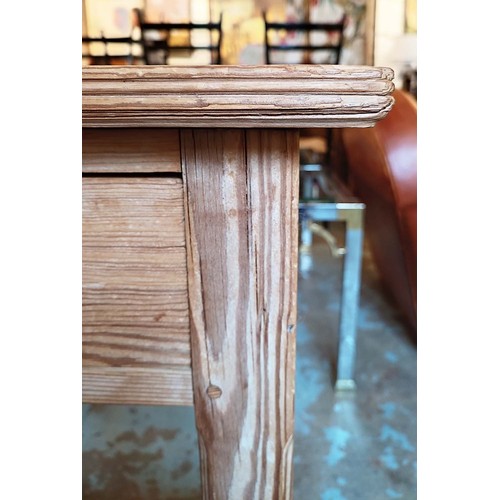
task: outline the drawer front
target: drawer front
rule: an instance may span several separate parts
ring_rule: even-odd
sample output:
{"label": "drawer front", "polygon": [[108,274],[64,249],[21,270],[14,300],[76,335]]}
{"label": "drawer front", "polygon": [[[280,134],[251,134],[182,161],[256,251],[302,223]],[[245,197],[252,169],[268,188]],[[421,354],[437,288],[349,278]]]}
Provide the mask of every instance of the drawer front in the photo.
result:
{"label": "drawer front", "polygon": [[179,141],[179,131],[170,129],[82,129],[82,167],[84,173],[128,173],[181,172]]}
{"label": "drawer front", "polygon": [[[181,399],[191,399],[190,349],[183,197],[182,182],[179,178],[157,177],[104,177],[83,177],[83,216],[82,239],[83,247],[82,292],[84,401],[93,402],[139,402],[137,395],[155,391],[151,386],[158,382],[158,393],[164,398],[168,388],[160,384],[168,384],[171,372],[175,375],[177,392],[185,390]],[[155,399],[155,395],[145,403],[169,402]],[[179,386],[179,372],[184,382]]]}

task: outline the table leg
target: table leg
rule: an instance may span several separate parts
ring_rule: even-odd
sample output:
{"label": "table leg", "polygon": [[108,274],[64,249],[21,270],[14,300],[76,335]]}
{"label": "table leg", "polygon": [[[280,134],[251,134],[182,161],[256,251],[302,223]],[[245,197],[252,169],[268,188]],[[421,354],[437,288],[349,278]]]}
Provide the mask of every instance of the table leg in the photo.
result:
{"label": "table leg", "polygon": [[338,361],[336,383],[336,389],[355,389],[354,370],[356,351],[357,321],[359,302],[363,248],[363,208],[339,208],[339,219],[346,220],[346,226],[344,266],[343,270],[338,349]]}
{"label": "table leg", "polygon": [[294,402],[296,301],[297,277],[299,156],[298,132],[285,130],[181,129],[181,156],[186,195],[186,229],[195,412],[199,439],[203,499],[257,500],[292,498],[293,410]]}

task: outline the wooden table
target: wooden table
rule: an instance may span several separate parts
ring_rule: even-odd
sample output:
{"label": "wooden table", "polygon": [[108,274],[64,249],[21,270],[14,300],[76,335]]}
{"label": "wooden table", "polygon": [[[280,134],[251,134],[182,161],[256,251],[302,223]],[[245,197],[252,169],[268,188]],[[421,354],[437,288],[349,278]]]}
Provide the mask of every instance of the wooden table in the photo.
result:
{"label": "wooden table", "polygon": [[203,499],[291,499],[292,473],[298,231],[299,131],[301,127],[369,127],[386,115],[392,106],[393,70],[373,67],[300,65],[255,67],[221,66],[189,67],[152,66],[92,67],[83,68],[83,401],[91,403],[194,405],[199,439]]}

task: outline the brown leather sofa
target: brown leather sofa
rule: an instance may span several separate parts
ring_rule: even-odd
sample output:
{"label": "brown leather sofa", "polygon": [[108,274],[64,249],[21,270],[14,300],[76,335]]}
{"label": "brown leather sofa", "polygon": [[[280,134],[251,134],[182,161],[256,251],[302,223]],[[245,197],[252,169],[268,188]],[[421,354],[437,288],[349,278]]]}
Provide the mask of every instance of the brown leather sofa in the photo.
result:
{"label": "brown leather sofa", "polygon": [[362,129],[343,129],[341,134],[348,171],[348,181],[355,194],[366,204],[365,217],[365,228],[367,239],[383,283],[398,305],[416,337],[417,323],[417,108],[415,98],[406,91],[396,90],[393,94],[395,101],[394,107],[387,116],[372,128]]}

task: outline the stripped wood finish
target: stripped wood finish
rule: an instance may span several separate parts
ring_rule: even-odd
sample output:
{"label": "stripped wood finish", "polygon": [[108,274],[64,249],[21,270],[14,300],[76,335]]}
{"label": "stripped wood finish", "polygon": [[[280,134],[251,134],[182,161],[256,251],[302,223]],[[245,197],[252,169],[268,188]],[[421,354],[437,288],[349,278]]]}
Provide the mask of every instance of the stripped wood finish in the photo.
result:
{"label": "stripped wood finish", "polygon": [[[116,386],[92,385],[101,376],[102,380],[116,371],[123,378],[124,368],[145,368],[158,370],[156,378],[164,381],[174,376],[178,381],[179,373],[169,375],[168,371],[172,365],[190,368],[190,342],[189,333],[182,181],[178,178],[114,177],[84,177],[83,182],[83,357],[84,401],[128,399],[132,401],[138,390],[137,385],[141,380],[145,383],[144,394],[148,394],[150,381],[139,372],[133,371],[123,379],[133,383],[121,386],[122,394],[117,395]],[[184,386],[191,385],[190,371],[183,370]],[[167,386],[160,389],[164,392],[170,390]],[[158,402],[156,395],[150,403]],[[186,402],[184,396],[179,404]]]}
{"label": "stripped wood finish", "polygon": [[271,65],[260,67],[217,66],[199,67],[151,67],[135,66],[83,68],[83,124],[87,127],[207,127],[256,128],[281,127],[291,128],[314,127],[363,127],[372,126],[390,111],[394,101],[390,95],[394,88],[392,69],[363,66],[317,65]]}
{"label": "stripped wood finish", "polygon": [[[82,122],[90,149],[84,149],[84,168],[101,176],[84,179],[84,401],[147,404],[190,404],[194,400],[199,438],[204,499],[279,500],[292,498],[292,467],[298,224],[298,133],[291,128],[320,127],[368,127],[384,117],[392,108],[393,70],[366,66],[277,65],[264,67],[238,66],[183,67],[161,66],[88,67],[83,69]],[[181,158],[183,181],[161,177],[177,155]],[[152,139],[170,127],[182,142],[165,145]],[[118,178],[119,172],[130,172],[127,179]],[[151,139],[139,130],[152,131]]]}
{"label": "stripped wood finish", "polygon": [[101,367],[85,366],[83,372],[83,390],[84,402],[91,403],[145,405],[170,405],[193,406],[193,392],[191,370],[190,366],[163,364],[161,368],[123,367]]}
{"label": "stripped wood finish", "polygon": [[187,246],[194,396],[200,450],[203,499],[291,499],[292,475],[293,425],[298,228],[298,133],[293,131],[269,130],[213,130],[198,129],[181,131],[181,152],[186,195]]}
{"label": "stripped wood finish", "polygon": [[143,173],[160,172],[180,172],[179,134],[177,130],[159,129],[82,129],[82,165],[84,173],[106,173],[110,172],[127,173],[139,172]]}

